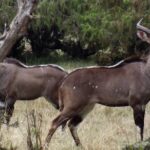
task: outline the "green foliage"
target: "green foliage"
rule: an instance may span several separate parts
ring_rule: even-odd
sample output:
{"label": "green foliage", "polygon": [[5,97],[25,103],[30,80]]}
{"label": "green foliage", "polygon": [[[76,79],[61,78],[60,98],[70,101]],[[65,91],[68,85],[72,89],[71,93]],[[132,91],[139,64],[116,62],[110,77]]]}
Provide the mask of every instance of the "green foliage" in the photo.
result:
{"label": "green foliage", "polygon": [[[78,45],[74,44],[74,48],[63,49],[64,52],[70,55],[74,55],[76,57],[80,57],[80,54],[76,54],[79,53],[89,53],[89,49],[91,54],[95,53],[99,51],[104,51],[104,53],[109,50],[111,55],[115,56],[116,59],[118,54],[120,51],[118,59],[123,58],[124,54],[127,56],[134,53],[135,46],[137,41],[136,36],[136,23],[140,18],[144,17],[144,23],[148,26],[150,10],[150,0],[113,0],[109,1],[103,0],[40,0],[38,7],[35,14],[36,18],[32,23],[29,29],[32,33],[28,35],[33,49],[37,54],[41,55],[41,52],[45,52],[49,49],[56,49],[61,48],[60,41],[67,38],[68,44],[78,40]],[[2,0],[0,3],[3,3],[0,6],[0,11],[3,10],[3,14],[1,18],[2,22],[6,22],[4,20],[10,20],[13,13],[8,13],[13,9],[8,9],[9,6],[13,7],[16,6],[14,2],[10,3],[11,0]],[[61,33],[61,36],[52,37],[52,29],[53,25],[56,25],[58,30],[57,31]],[[74,52],[78,49],[78,53]]]}
{"label": "green foliage", "polygon": [[49,27],[55,22],[58,26],[61,31],[64,31],[64,36],[70,35],[70,42],[72,37],[73,37],[80,41],[81,47],[84,48],[88,44],[89,47],[96,48],[97,50],[101,50],[106,51],[109,47],[111,52],[114,49],[124,49],[127,53],[131,46],[135,44],[136,34],[135,35],[136,27],[135,29],[136,23],[144,15],[145,19],[150,11],[149,9],[150,3],[148,0],[140,1],[136,0],[132,1],[126,0],[120,0],[122,1],[116,0],[109,1],[101,0],[71,0],[73,1],[67,0],[44,0],[40,2],[38,8],[37,13],[40,17],[33,26],[36,28],[39,26],[44,25]]}
{"label": "green foliage", "polygon": [[126,56],[126,52],[122,49],[121,48],[114,51],[109,48],[108,49],[101,51],[103,50],[99,50],[96,54],[96,60],[97,64],[102,65],[111,65],[113,63],[119,62],[118,61]]}
{"label": "green foliage", "polygon": [[6,23],[10,24],[10,23],[16,12],[17,8],[17,2],[14,0],[1,0],[0,3],[0,32],[4,32],[2,31],[3,29],[4,23]]}

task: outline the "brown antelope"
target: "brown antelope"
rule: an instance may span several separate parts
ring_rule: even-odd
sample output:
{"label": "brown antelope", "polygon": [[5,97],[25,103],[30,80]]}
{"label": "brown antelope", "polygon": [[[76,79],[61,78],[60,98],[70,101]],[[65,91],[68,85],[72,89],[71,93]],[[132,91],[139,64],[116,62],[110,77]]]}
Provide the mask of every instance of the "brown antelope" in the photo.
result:
{"label": "brown antelope", "polygon": [[[140,136],[142,141],[143,139],[144,122],[145,106],[149,102],[150,96],[150,55],[146,58],[126,59],[113,66],[103,67],[94,67],[84,68],[78,69],[72,72],[65,78],[60,87],[59,92],[59,103],[61,110],[60,114],[52,121],[52,125],[47,136],[45,143],[44,148],[47,148],[52,136],[58,127],[63,124],[67,122],[76,145],[80,145],[80,141],[76,129],[77,126],[84,118],[94,107],[96,103],[112,107],[118,107],[131,106],[133,110],[133,114],[135,123],[140,129]],[[145,32],[145,34],[150,33],[150,30],[147,30],[145,27],[141,26],[139,21],[137,25],[138,30]]]}
{"label": "brown antelope", "polygon": [[0,63],[0,108],[4,107],[6,111],[6,120],[7,124],[8,124],[13,113],[14,107],[16,100],[32,100],[42,96],[44,97],[50,102],[58,109],[59,108],[58,103],[58,88],[63,79],[67,74],[67,72],[62,68],[56,65],[49,64],[45,65],[26,66],[26,65],[15,59],[11,58],[6,58],[3,63]]}

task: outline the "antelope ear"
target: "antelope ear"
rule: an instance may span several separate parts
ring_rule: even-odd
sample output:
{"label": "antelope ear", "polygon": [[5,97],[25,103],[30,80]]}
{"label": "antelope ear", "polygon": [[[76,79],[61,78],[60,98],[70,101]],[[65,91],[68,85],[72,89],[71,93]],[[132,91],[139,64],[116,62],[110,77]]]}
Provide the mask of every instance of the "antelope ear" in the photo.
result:
{"label": "antelope ear", "polygon": [[139,30],[137,32],[137,36],[143,41],[145,41],[150,44],[150,34],[146,33],[146,32]]}

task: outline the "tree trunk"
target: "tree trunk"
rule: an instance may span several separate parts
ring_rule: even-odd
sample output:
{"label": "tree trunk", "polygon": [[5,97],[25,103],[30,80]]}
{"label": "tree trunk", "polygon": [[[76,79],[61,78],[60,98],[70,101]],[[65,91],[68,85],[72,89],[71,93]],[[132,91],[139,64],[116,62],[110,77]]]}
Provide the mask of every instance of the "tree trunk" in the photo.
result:
{"label": "tree trunk", "polygon": [[25,35],[27,31],[27,27],[29,23],[33,17],[32,18],[32,13],[35,9],[37,5],[37,0],[17,0],[18,4],[18,10],[17,14],[10,24],[9,28],[6,27],[6,25],[5,25],[5,29],[3,34],[0,38],[0,62],[7,56],[12,49],[13,46],[21,37]]}

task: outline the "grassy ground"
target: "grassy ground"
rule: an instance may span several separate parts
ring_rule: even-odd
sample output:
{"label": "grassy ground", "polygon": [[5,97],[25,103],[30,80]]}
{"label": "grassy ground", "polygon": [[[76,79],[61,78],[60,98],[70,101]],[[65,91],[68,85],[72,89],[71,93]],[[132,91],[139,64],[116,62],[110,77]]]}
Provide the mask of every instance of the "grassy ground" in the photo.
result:
{"label": "grassy ground", "polygon": [[[132,144],[138,140],[138,134],[137,134],[133,119],[132,110],[130,107],[118,108],[111,108],[100,105],[96,105],[94,109],[84,120],[79,126],[78,129],[79,136],[83,145],[83,149],[88,150],[119,150],[123,147],[128,144]],[[42,143],[45,138],[50,127],[51,122],[53,118],[57,116],[58,112],[43,98],[38,99],[33,101],[17,101],[11,123],[15,122],[17,119],[19,122],[19,127],[15,128],[11,126],[8,130],[5,125],[2,125],[1,130],[1,135],[0,144],[5,147],[10,147],[10,145],[17,148],[17,150],[27,150],[27,124],[26,111],[30,112],[30,111],[34,110],[38,113],[42,114]],[[49,147],[50,150],[80,150],[75,145],[69,131],[67,127],[63,133],[60,128],[59,128],[53,137]],[[58,63],[66,69],[70,71],[74,68],[85,66],[94,65],[94,62],[84,62],[82,61],[74,62],[75,61],[67,63]],[[145,138],[148,138],[150,134],[149,126],[150,124],[150,106],[147,107],[145,122]]]}
{"label": "grassy ground", "polygon": [[[86,150],[119,150],[127,144],[132,144],[138,140],[138,136],[136,132],[136,128],[133,121],[132,112],[131,108],[127,107],[121,108],[111,108],[99,105],[96,105],[94,109],[85,119],[78,127],[78,132],[84,148]],[[44,141],[52,120],[58,113],[46,100],[40,97],[37,101],[25,102],[19,101],[16,103],[15,110],[14,114],[12,118],[11,123],[15,122],[18,118],[19,122],[19,127],[15,128],[11,126],[8,130],[4,124],[1,129],[2,139],[1,143],[4,147],[12,145],[20,150],[27,150],[26,142],[27,132],[27,127],[26,110],[30,111],[34,109],[37,113],[41,113],[43,118],[42,127],[42,141]],[[53,138],[50,144],[50,150],[78,150],[74,144],[69,131],[67,128],[63,133],[61,130],[61,128],[59,128]],[[150,107],[147,108],[145,123],[145,139],[150,135],[149,125],[150,121]]]}

